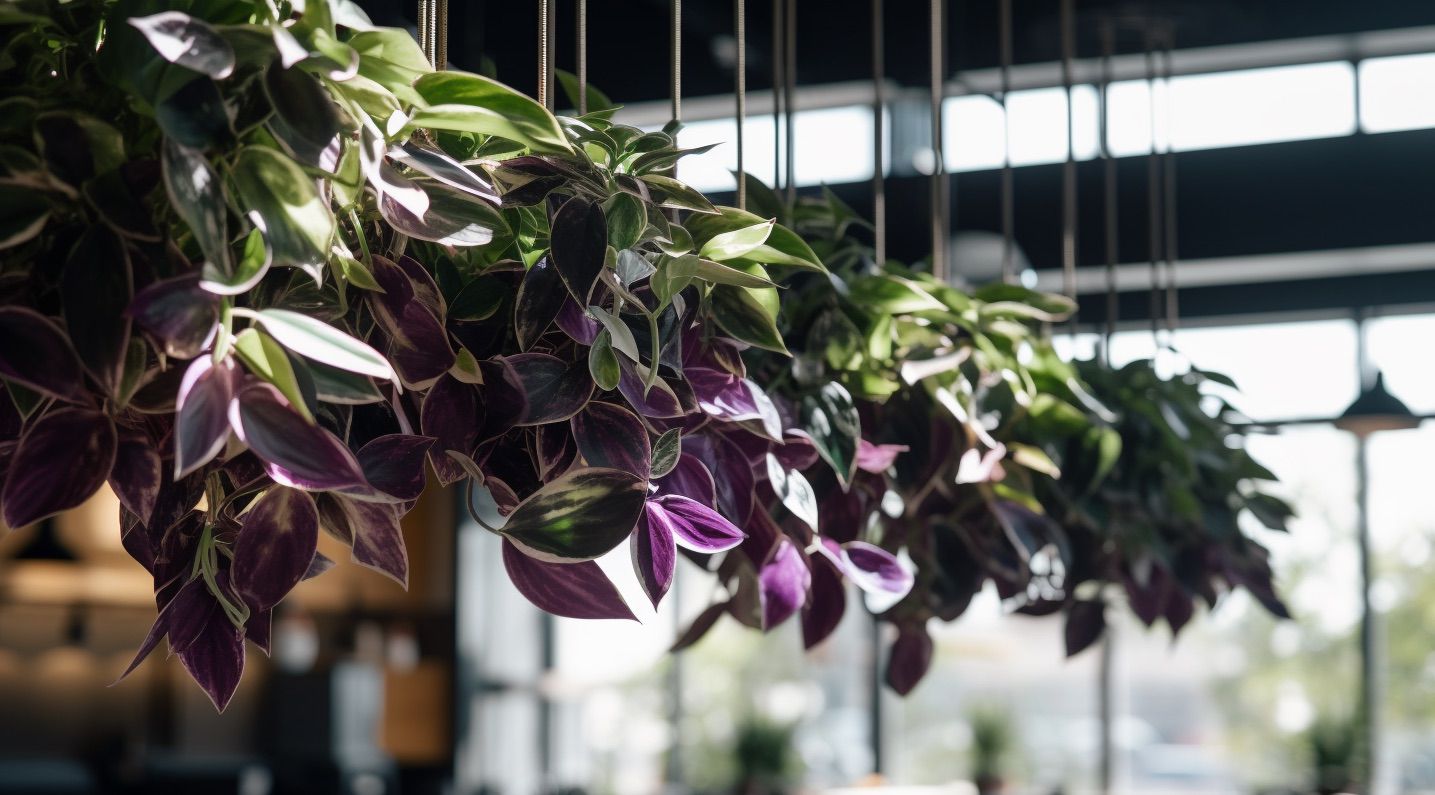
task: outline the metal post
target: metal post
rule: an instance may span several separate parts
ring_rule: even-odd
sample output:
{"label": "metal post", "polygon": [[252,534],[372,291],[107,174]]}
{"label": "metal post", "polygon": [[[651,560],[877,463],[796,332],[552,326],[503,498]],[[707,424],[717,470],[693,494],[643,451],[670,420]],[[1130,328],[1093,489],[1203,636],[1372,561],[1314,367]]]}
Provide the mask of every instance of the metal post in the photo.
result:
{"label": "metal post", "polygon": [[744,132],[746,117],[746,0],[735,0],[734,18],[736,38],[736,76],[735,80],[736,114],[736,137],[737,205],[740,210],[746,210],[747,189],[746,185],[747,175],[744,160],[745,145]]}
{"label": "metal post", "polygon": [[1011,120],[1008,100],[1011,88],[1011,70],[1013,59],[1012,6],[1011,0],[999,0],[1000,72],[1000,102],[1003,114],[1003,164],[1001,172],[1000,197],[1003,243],[1001,267],[1001,278],[1004,283],[1012,283],[1015,271],[1015,230],[1014,177],[1011,153]]}
{"label": "metal post", "polygon": [[785,85],[784,68],[785,64],[784,33],[783,29],[785,13],[783,0],[772,0],[772,25],[771,48],[772,82],[773,150],[774,163],[773,184],[773,192],[781,192],[783,184],[783,104]]}
{"label": "metal post", "polygon": [[1119,216],[1117,163],[1110,146],[1110,88],[1113,81],[1112,66],[1115,44],[1115,24],[1107,19],[1102,30],[1103,49],[1100,94],[1100,146],[1104,169],[1104,209],[1106,264],[1106,307],[1102,351],[1103,359],[1108,367],[1111,362],[1111,346],[1119,315],[1119,299],[1117,291],[1116,270],[1119,254]]}
{"label": "metal post", "polygon": [[945,27],[946,17],[945,0],[929,0],[930,22],[930,66],[929,109],[931,116],[931,148],[933,156],[932,171],[930,180],[932,267],[933,277],[944,283],[948,280],[947,243],[950,234],[946,171],[944,156],[942,105],[945,94],[945,50],[946,42]]}
{"label": "metal post", "polygon": [[886,98],[885,93],[885,76],[884,7],[883,0],[872,0],[871,7],[873,94],[873,206],[874,250],[876,262],[880,265],[887,260],[886,200],[884,162],[886,158],[885,121]]}
{"label": "metal post", "polygon": [[578,89],[577,108],[579,116],[587,115],[588,109],[587,95],[588,91],[587,38],[587,0],[577,0],[577,21],[576,62]]}
{"label": "metal post", "polygon": [[[1074,148],[1075,140],[1073,66],[1076,55],[1074,0],[1061,0],[1060,15],[1062,66],[1062,79],[1066,95],[1067,155],[1062,174],[1062,221],[1063,225],[1062,244],[1063,292],[1076,304],[1076,289],[1078,207],[1078,172]],[[1078,320],[1077,313],[1074,308],[1069,325],[1074,335]]]}

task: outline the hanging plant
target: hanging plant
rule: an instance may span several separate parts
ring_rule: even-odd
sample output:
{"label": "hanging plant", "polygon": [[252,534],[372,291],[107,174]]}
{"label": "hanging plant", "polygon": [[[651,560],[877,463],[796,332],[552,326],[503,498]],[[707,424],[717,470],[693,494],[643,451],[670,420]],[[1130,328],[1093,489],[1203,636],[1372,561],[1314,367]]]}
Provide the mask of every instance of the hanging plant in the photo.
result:
{"label": "hanging plant", "polygon": [[740,544],[751,553],[724,563],[763,587],[753,622],[770,627],[798,608],[807,584],[803,548],[778,540],[753,506],[769,475],[751,464],[774,450],[791,474],[815,462],[818,454],[741,366],[748,345],[778,348],[771,265],[822,272],[818,259],[768,222],[740,225],[699,248],[671,210],[722,217],[701,195],[664,173],[682,156],[671,136],[611,124],[611,109],[561,123],[532,100],[481,76],[432,70],[407,32],[375,27],[349,2],[309,2],[300,16],[274,18],[269,7],[235,0],[176,10],[140,1],[21,4],[0,20],[9,30],[3,146],[5,225],[0,244],[0,372],[10,399],[0,402],[0,505],[7,525],[22,526],[77,505],[107,481],[120,497],[124,548],[153,574],[159,616],[130,670],[164,640],[221,710],[242,677],[245,638],[267,651],[272,610],[297,583],[334,565],[315,550],[321,529],[351,546],[354,560],[405,584],[409,575],[400,522],[424,488],[426,463],[443,484],[466,480],[473,517],[500,536],[508,577],[537,606],[565,617],[632,618],[617,591],[593,561],[630,537],[637,575],[655,605],[670,586],[678,548],[700,561]]}
{"label": "hanging plant", "polygon": [[[916,581],[907,597],[874,605],[898,630],[887,668],[887,684],[905,694],[920,681],[931,661],[930,619],[955,620],[989,580],[1008,607],[1039,616],[1065,610],[1069,653],[1079,652],[1101,634],[1107,585],[1127,589],[1132,610],[1148,625],[1168,610],[1178,630],[1197,596],[1213,604],[1218,590],[1243,585],[1277,614],[1285,614],[1272,589],[1263,549],[1238,529],[1235,517],[1245,509],[1275,528],[1291,514],[1288,507],[1251,484],[1270,475],[1227,439],[1240,437],[1225,405],[1213,416],[1200,401],[1200,382],[1225,379],[1205,372],[1163,381],[1137,365],[1114,374],[1086,362],[1074,366],[1058,358],[1042,326],[1063,320],[1073,308],[1067,299],[1000,283],[969,291],[936,282],[930,275],[889,262],[876,264],[870,248],[851,232],[867,224],[831,193],[785,205],[758,180],[746,178],[753,209],[791,224],[830,268],[826,278],[803,280],[783,295],[783,337],[792,351],[792,362],[773,358],[754,365],[776,393],[817,409],[806,417],[816,439],[834,399],[847,408],[842,455],[828,456],[833,470],[813,479],[825,539],[908,554]],[[841,614],[841,592],[812,590],[809,607],[816,615]],[[1143,511],[1131,515],[1109,507],[1145,495]],[[806,637],[810,646],[824,636],[815,630]],[[1185,481],[1173,479],[1166,469],[1187,473]]]}

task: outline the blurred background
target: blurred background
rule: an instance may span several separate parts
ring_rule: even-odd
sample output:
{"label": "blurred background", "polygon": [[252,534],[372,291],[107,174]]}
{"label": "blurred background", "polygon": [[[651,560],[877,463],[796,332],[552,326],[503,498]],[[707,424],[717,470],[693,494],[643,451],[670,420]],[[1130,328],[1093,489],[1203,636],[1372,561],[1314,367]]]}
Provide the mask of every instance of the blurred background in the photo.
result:
{"label": "blurred background", "polygon": [[[1299,512],[1289,535],[1261,534],[1295,619],[1276,622],[1240,592],[1174,639],[1133,622],[1114,625],[1109,649],[1065,660],[1060,622],[1005,614],[994,593],[983,594],[959,622],[939,627],[932,674],[905,700],[878,687],[880,635],[867,613],[851,610],[833,638],[804,658],[795,624],[763,637],[726,622],[680,657],[665,650],[711,597],[713,582],[682,568],[673,596],[638,622],[577,622],[543,616],[507,583],[495,539],[464,519],[454,494],[432,489],[404,524],[413,570],[409,592],[350,564],[301,585],[276,618],[273,658],[253,654],[236,699],[221,717],[176,664],[157,656],[113,687],[154,617],[150,578],[120,549],[115,498],[105,491],[78,510],[0,538],[0,793],[495,793],[499,795],[834,792],[1074,794],[1099,791],[1100,666],[1112,666],[1113,791],[1125,793],[1279,793],[1319,791],[1355,751],[1354,715],[1363,686],[1377,693],[1377,794],[1435,792],[1435,487],[1435,426],[1356,436],[1334,424],[1376,368],[1417,419],[1435,413],[1435,14],[1429,0],[1256,0],[1078,1],[1070,147],[1056,0],[1015,3],[1011,89],[1001,104],[996,0],[949,0],[944,127],[956,271],[977,282],[996,273],[1002,224],[997,194],[1004,167],[1013,174],[1015,231],[1033,286],[1061,287],[1061,167],[1069,152],[1079,165],[1078,267],[1083,319],[1103,317],[1105,247],[1100,146],[1103,121],[1118,174],[1120,324],[1112,357],[1117,364],[1156,353],[1147,318],[1147,158],[1153,150],[1172,157],[1182,319],[1174,344],[1194,365],[1230,374],[1243,390],[1237,407],[1260,426],[1249,445]],[[889,250],[896,259],[918,260],[929,250],[927,175],[932,169],[927,3],[886,3],[886,143],[879,158],[873,147],[870,0],[797,0],[792,172],[802,193],[827,187],[869,216],[873,170],[887,174]],[[683,164],[683,179],[719,197],[734,190],[732,2],[684,2],[684,145],[723,144]],[[617,118],[653,128],[668,120],[669,0],[589,4],[589,79],[626,107]],[[485,71],[530,92],[536,79],[536,2],[473,1],[451,7],[451,51],[455,67]],[[753,0],[748,11],[748,171],[768,181],[789,165],[773,138],[770,0]],[[1101,71],[1101,28],[1113,19],[1127,32],[1161,24],[1171,35],[1170,78],[1148,80],[1147,38],[1117,34],[1109,64],[1115,76],[1104,120],[1092,82]],[[622,547],[601,563],[637,608],[647,608]],[[557,2],[559,68],[572,69],[574,1]],[[413,0],[360,2],[381,24],[414,24]],[[1096,328],[1060,340],[1072,357],[1093,355]],[[1363,589],[1358,538],[1362,524],[1369,530],[1372,575]],[[1361,622],[1373,628],[1362,667]]]}

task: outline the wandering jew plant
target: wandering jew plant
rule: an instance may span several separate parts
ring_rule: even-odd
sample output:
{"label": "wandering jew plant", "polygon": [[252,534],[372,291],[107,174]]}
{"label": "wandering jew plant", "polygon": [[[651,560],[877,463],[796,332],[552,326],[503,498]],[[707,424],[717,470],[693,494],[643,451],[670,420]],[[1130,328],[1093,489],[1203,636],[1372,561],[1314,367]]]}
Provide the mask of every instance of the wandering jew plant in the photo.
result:
{"label": "wandering jew plant", "polygon": [[[221,710],[242,678],[246,639],[267,653],[272,612],[297,583],[334,565],[315,550],[321,529],[350,545],[354,560],[406,585],[408,568],[400,522],[424,488],[428,468],[443,485],[464,481],[473,518],[499,536],[509,578],[537,606],[563,616],[630,619],[633,614],[593,560],[632,537],[633,566],[654,605],[670,587],[678,550],[705,564],[725,550],[717,569],[754,587],[746,621],[769,628],[799,611],[813,582],[841,571],[871,588],[904,590],[907,576],[882,549],[817,543],[815,509],[801,471],[833,455],[830,437],[803,434],[792,411],[745,374],[745,350],[782,351],[775,285],[795,273],[824,273],[818,258],[791,231],[718,207],[669,175],[681,155],[671,134],[613,125],[611,108],[561,123],[533,101],[483,76],[432,70],[407,32],[375,27],[346,0],[308,0],[293,14],[243,0],[164,4],[150,0],[32,0],[0,8],[6,40],[0,139],[0,373],[9,399],[0,402],[0,510],[7,526],[20,527],[76,506],[107,481],[120,499],[124,548],[153,574],[158,617],[130,670],[163,640]],[[806,526],[805,536],[782,533],[767,508],[774,492]],[[809,570],[811,554],[831,555],[832,567]]]}
{"label": "wandering jew plant", "polygon": [[[1273,592],[1264,551],[1235,524],[1244,508],[1274,528],[1290,513],[1288,506],[1250,486],[1271,476],[1228,438],[1237,437],[1226,407],[1213,417],[1201,404],[1200,383],[1221,377],[1194,371],[1179,379],[1156,379],[1148,366],[1135,365],[1114,373],[1087,362],[1075,367],[1057,357],[1042,327],[1070,314],[1069,300],[1003,284],[962,291],[897,263],[873,263],[871,250],[850,232],[865,223],[831,193],[785,205],[759,181],[747,177],[748,194],[757,212],[780,220],[807,239],[831,271],[825,278],[804,278],[783,295],[781,334],[794,358],[754,361],[752,369],[777,397],[801,404],[807,429],[835,466],[812,479],[824,541],[906,553],[916,581],[905,597],[868,601],[897,630],[887,666],[888,685],[905,694],[920,681],[932,659],[929,619],[955,620],[988,581],[1016,612],[1041,615],[1065,611],[1069,654],[1083,650],[1103,631],[1103,604],[1124,588],[1133,611],[1148,625],[1164,614],[1179,631],[1198,596],[1213,605],[1220,589],[1244,585],[1277,614],[1285,614]],[[841,615],[842,589],[818,589],[808,597],[814,615]],[[809,646],[825,635],[816,624],[805,627]]]}

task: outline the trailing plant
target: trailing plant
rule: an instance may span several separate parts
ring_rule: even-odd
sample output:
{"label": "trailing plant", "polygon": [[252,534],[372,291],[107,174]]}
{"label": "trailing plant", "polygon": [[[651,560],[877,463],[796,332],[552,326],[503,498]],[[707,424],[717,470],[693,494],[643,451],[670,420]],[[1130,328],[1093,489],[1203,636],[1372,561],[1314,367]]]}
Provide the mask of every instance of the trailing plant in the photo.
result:
{"label": "trailing plant", "polygon": [[1219,592],[1242,585],[1279,616],[1285,612],[1273,590],[1264,549],[1240,529],[1236,517],[1245,510],[1278,529],[1291,509],[1253,484],[1273,477],[1244,452],[1228,405],[1206,406],[1201,384],[1226,378],[1197,370],[1173,379],[1156,378],[1148,364],[1113,372],[1091,363],[1067,363],[1057,356],[1046,329],[1071,311],[1069,300],[1002,283],[962,290],[895,262],[875,263],[871,249],[853,231],[866,223],[831,193],[787,205],[749,176],[747,193],[760,213],[778,218],[808,240],[831,271],[826,279],[806,279],[783,294],[783,336],[794,353],[791,363],[770,358],[757,369],[777,394],[804,402],[839,393],[851,408],[846,429],[852,460],[836,477],[814,479],[826,539],[857,539],[910,557],[916,586],[896,604],[874,604],[898,630],[887,668],[887,684],[905,693],[921,679],[932,659],[928,619],[955,620],[989,580],[1010,609],[1027,614],[1065,613],[1069,654],[1079,653],[1104,629],[1104,602],[1124,589],[1135,614],[1149,625],[1164,614],[1179,631],[1198,597],[1213,605]]}
{"label": "trailing plant", "polygon": [[[611,108],[561,123],[532,100],[479,75],[433,71],[407,32],[375,27],[345,0],[310,0],[297,12],[242,0],[163,4],[149,0],[33,0],[0,7],[6,91],[0,141],[0,372],[10,399],[0,402],[0,511],[17,528],[77,505],[107,481],[120,498],[124,548],[153,574],[159,616],[130,670],[163,640],[221,710],[242,677],[246,639],[267,652],[271,611],[297,583],[334,565],[315,550],[321,529],[351,546],[353,560],[407,584],[408,567],[400,521],[424,488],[426,465],[444,485],[466,480],[473,517],[500,536],[508,577],[537,606],[566,617],[631,618],[633,614],[593,560],[632,537],[633,566],[655,605],[670,585],[678,547],[701,561],[735,546],[772,548],[730,567],[761,584],[754,622],[769,627],[795,612],[807,587],[802,548],[778,540],[751,505],[768,481],[808,467],[820,454],[742,370],[741,351],[754,343],[778,348],[771,265],[820,273],[823,265],[792,234],[763,221],[695,240],[668,212],[727,217],[665,171],[682,155],[671,136],[611,124]],[[844,561],[844,571],[869,583],[893,564],[885,553]],[[752,468],[771,454],[778,468]]]}

